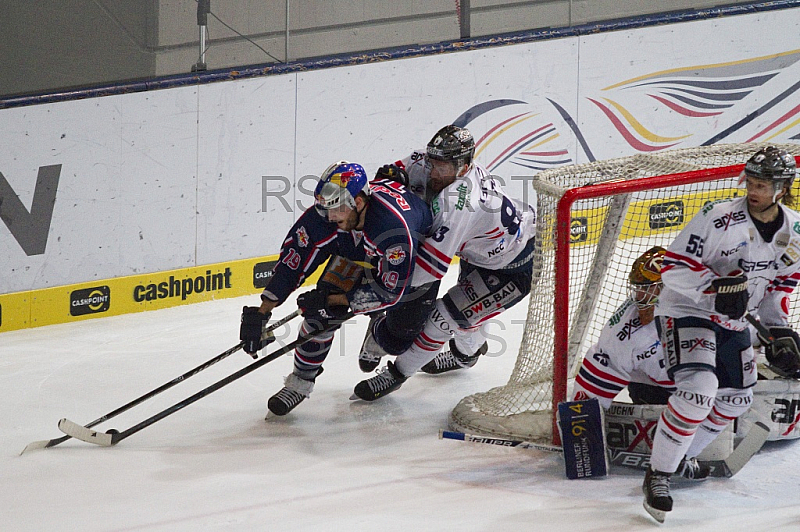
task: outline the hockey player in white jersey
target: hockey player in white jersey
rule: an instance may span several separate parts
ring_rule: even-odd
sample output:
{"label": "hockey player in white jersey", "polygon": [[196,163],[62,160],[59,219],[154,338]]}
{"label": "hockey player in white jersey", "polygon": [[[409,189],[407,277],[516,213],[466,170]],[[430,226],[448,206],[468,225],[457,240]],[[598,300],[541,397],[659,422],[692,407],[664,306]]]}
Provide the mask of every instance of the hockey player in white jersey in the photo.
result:
{"label": "hockey player in white jersey", "polygon": [[450,339],[450,349],[468,361],[486,349],[484,327],[487,321],[522,300],[530,291],[535,230],[535,211],[533,207],[514,202],[505,195],[499,183],[482,167],[472,161],[475,145],[470,131],[454,126],[447,126],[439,131],[428,144],[424,155],[414,154],[408,171],[411,190],[429,199],[434,216],[433,233],[419,248],[413,284],[428,283],[442,279],[455,255],[461,258],[458,283],[438,300],[421,333],[408,350],[402,353],[379,374],[358,384],[354,391],[355,397],[371,401],[390,393],[400,387],[404,381],[431,361]]}
{"label": "hockey player in white jersey", "polygon": [[575,380],[572,396],[573,401],[597,398],[603,408],[608,409],[616,396],[627,386],[632,401],[636,404],[663,404],[674,389],[674,383],[667,373],[661,352],[661,346],[653,320],[655,306],[662,287],[661,268],[666,249],[656,246],[646,251],[633,262],[629,278],[629,296],[609,319],[601,331],[598,341],[587,351]]}
{"label": "hockey player in white jersey", "polygon": [[770,327],[773,335],[788,334],[788,299],[800,279],[800,214],[780,204],[792,205],[791,185],[796,175],[795,160],[784,151],[771,147],[759,151],[747,161],[741,178],[746,185],[746,196],[713,203],[703,208],[678,235],[666,254],[662,271],[663,288],[656,307],[656,318],[668,372],[675,382],[676,389],[659,421],[654,438],[651,462],[643,483],[645,510],[662,523],[666,513],[671,510],[670,479],[684,456],[696,456],[733,420],[749,408],[757,374],[745,313],[757,311],[762,322]]}
{"label": "hockey player in white jersey", "polygon": [[[646,251],[633,262],[629,277],[629,296],[606,323],[597,342],[587,351],[575,380],[572,396],[573,401],[597,398],[603,408],[607,410],[616,396],[627,386],[629,395],[633,404],[666,404],[670,395],[674,390],[674,384],[666,369],[661,345],[654,320],[654,310],[662,288],[661,271],[666,249],[656,246]],[[676,472],[687,479],[698,480],[706,478],[710,472],[709,467],[698,462],[695,455],[681,461]]]}

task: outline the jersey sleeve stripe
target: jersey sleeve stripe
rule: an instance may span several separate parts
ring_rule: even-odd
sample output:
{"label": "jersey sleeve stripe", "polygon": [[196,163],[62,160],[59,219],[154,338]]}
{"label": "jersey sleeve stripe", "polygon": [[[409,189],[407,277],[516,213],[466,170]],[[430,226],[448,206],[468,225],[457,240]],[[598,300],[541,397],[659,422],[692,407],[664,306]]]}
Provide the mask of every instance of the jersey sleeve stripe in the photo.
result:
{"label": "jersey sleeve stripe", "polygon": [[581,374],[576,377],[576,383],[584,389],[589,392],[596,396],[605,398],[609,399],[613,399],[619,392],[622,388],[616,391],[608,390],[595,386],[589,382],[581,378]]}
{"label": "jersey sleeve stripe", "polygon": [[627,383],[623,384],[610,380],[601,378],[593,375],[583,366],[576,377],[576,382],[580,382],[583,387],[591,386],[597,389],[605,390],[614,393],[609,397],[613,397],[623,389]]}
{"label": "jersey sleeve stripe", "polygon": [[420,256],[417,256],[416,262],[416,266],[420,267],[433,277],[438,280],[442,278],[445,275],[437,271],[423,260]]}
{"label": "jersey sleeve stripe", "polygon": [[665,255],[662,268],[662,272],[666,272],[673,267],[682,265],[687,267],[693,271],[701,271],[707,269],[704,265],[687,256],[674,253],[668,251]]}
{"label": "jersey sleeve stripe", "polygon": [[443,274],[447,272],[448,268],[448,264],[443,264],[431,257],[425,248],[420,248],[418,252],[418,257],[437,269],[443,273]]}
{"label": "jersey sleeve stripe", "polygon": [[421,247],[430,253],[435,257],[446,265],[450,264],[452,260],[452,257],[450,257],[432,245],[426,240],[423,243]]}
{"label": "jersey sleeve stripe", "polygon": [[601,369],[596,366],[587,358],[585,358],[582,364],[581,371],[586,370],[588,375],[591,375],[604,381],[620,385],[620,389],[628,384],[629,381],[625,379],[601,370]]}

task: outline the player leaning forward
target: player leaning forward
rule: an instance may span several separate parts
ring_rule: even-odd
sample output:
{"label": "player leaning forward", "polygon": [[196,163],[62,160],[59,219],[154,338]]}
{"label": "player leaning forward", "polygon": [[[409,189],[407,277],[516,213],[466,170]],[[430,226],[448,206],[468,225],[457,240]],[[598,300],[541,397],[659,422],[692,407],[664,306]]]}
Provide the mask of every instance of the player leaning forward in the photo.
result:
{"label": "player leaning forward", "polygon": [[757,312],[764,325],[786,328],[788,321],[788,297],[800,278],[800,215],[779,203],[792,204],[791,186],[796,173],[795,160],[784,151],[769,147],[759,151],[747,161],[742,177],[746,184],[746,196],[709,204],[689,222],[668,249],[662,270],[663,289],[656,307],[657,322],[669,375],[674,379],[676,389],[659,421],[654,438],[651,463],[644,480],[645,509],[660,522],[671,508],[670,477],[685,455],[696,456],[733,420],[749,409],[757,376],[754,356],[747,324],[743,317],[747,311]]}
{"label": "player leaning forward", "polygon": [[[428,206],[399,183],[377,180],[369,183],[362,165],[341,161],[332,165],[323,173],[315,191],[315,205],[304,212],[291,229],[284,241],[272,276],[262,294],[260,307],[244,307],[240,335],[246,352],[256,352],[263,347],[262,332],[274,308],[283,303],[294,290],[326,260],[330,260],[316,288],[297,297],[297,304],[304,318],[300,334],[325,331],[297,347],[294,356],[294,370],[285,380],[285,386],[268,400],[268,409],[276,415],[285,415],[310,395],[333,341],[333,331],[341,325],[341,317],[350,309],[355,315],[382,311],[402,313],[405,306],[432,306],[439,283],[410,286],[418,244],[429,230],[432,218]],[[423,326],[409,327],[400,320],[388,320],[386,331],[387,341],[412,342]]]}
{"label": "player leaning forward", "polygon": [[532,274],[535,228],[535,212],[533,207],[514,202],[506,196],[498,182],[482,167],[472,161],[476,144],[468,130],[452,125],[441,129],[427,145],[426,153],[412,158],[412,167],[407,169],[414,190],[416,170],[421,170],[429,177],[427,187],[432,193],[431,206],[434,218],[431,236],[425,239],[419,250],[414,282],[435,282],[442,278],[455,254],[461,258],[458,283],[439,299],[424,324],[424,328],[408,350],[398,355],[394,363],[390,361],[381,373],[357,384],[354,395],[370,402],[399,388],[405,380],[433,360],[444,344],[455,337],[450,346],[461,358],[473,360],[485,347],[484,327],[487,321],[522,300],[530,292]]}

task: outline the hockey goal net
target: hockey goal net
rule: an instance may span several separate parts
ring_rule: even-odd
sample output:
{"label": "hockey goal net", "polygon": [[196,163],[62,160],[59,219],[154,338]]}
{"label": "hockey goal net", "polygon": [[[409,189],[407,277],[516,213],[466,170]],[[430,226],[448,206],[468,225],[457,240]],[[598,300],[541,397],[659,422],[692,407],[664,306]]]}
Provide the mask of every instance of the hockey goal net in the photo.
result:
{"label": "hockey goal net", "polygon": [[[520,350],[510,378],[506,385],[463,398],[451,413],[449,422],[452,430],[521,440],[559,443],[554,414],[557,404],[568,397],[568,388],[587,349],[597,341],[601,329],[628,295],[628,275],[634,259],[655,245],[667,247],[689,219],[710,202],[743,194],[738,177],[747,159],[766,144],[750,143],[690,148],[564,167],[539,173],[533,180],[538,212],[534,277]],[[800,155],[800,145],[778,145],[796,156]]]}

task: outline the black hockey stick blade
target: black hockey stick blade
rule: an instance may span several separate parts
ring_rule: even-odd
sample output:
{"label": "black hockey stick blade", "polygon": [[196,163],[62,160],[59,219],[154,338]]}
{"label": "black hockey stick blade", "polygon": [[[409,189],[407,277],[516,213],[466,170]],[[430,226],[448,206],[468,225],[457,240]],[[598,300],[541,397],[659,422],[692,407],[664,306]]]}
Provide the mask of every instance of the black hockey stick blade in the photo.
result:
{"label": "black hockey stick blade", "polygon": [[[244,343],[240,343],[200,365],[153,390],[126,404],[83,426],[84,428],[88,429],[115,417],[120,414],[189,378],[206,369],[241,349]],[[20,454],[33,450],[53,447],[70,439],[72,436],[66,435],[61,437],[48,440],[43,440],[32,442],[25,447]],[[290,321],[301,314],[299,309],[269,325],[267,332],[272,331]]]}
{"label": "black hockey stick blade", "polygon": [[319,335],[334,329],[353,316],[353,312],[348,312],[327,327],[301,336],[294,341],[207,387],[193,395],[167,408],[162,411],[127,429],[119,432],[112,430],[105,433],[100,433],[89,429],[67,419],[59,420],[59,429],[69,436],[93,444],[103,446],[112,446],[141,430],[197,401],[219,389],[293,350],[299,345]]}

